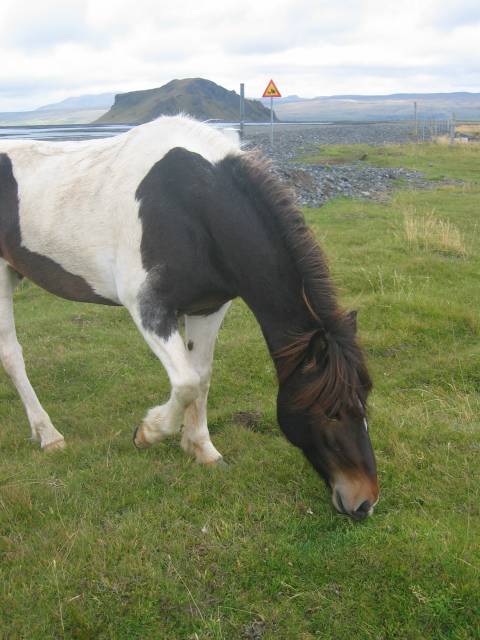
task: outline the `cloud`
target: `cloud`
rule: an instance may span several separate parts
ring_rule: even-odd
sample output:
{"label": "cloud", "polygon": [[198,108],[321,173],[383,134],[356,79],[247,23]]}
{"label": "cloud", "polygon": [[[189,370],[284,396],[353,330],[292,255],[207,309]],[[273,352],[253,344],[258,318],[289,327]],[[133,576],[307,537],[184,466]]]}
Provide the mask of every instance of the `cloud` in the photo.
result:
{"label": "cloud", "polygon": [[432,25],[445,31],[451,31],[461,27],[480,24],[480,5],[478,0],[465,0],[457,2],[456,0],[446,0],[432,7],[430,19]]}
{"label": "cloud", "polygon": [[151,88],[180,77],[207,77],[230,89],[238,89],[239,82],[245,82],[248,96],[259,96],[272,75],[284,95],[296,93],[307,97],[340,93],[380,93],[405,91],[480,90],[480,73],[476,65],[480,26],[478,0],[425,0],[421,2],[384,0],[266,0],[262,2],[227,0],[221,2],[181,0],[166,4],[154,0],[44,0],[37,4],[21,0],[4,0],[0,17],[0,110],[29,109],[73,95]]}
{"label": "cloud", "polygon": [[3,44],[18,50],[36,51],[51,47],[62,42],[83,41],[88,41],[92,34],[85,20],[85,7],[83,1],[62,2],[58,0],[47,0],[40,3],[27,3],[21,0],[17,2],[7,0],[2,5],[2,16],[0,20],[0,32]]}

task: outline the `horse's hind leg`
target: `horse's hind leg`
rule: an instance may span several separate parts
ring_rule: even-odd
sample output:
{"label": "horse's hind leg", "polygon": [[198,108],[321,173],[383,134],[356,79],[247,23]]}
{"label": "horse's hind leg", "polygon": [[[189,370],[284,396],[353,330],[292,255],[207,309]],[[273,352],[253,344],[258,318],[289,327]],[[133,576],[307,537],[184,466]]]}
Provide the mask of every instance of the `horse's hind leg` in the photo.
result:
{"label": "horse's hind leg", "polygon": [[197,462],[204,463],[218,462],[222,457],[212,443],[209,434],[207,420],[207,401],[212,369],[212,364],[216,338],[224,317],[230,305],[228,302],[217,312],[207,316],[186,316],[186,339],[190,359],[200,378],[200,388],[198,398],[187,407],[185,412],[183,433],[181,443],[184,450],[195,457]]}
{"label": "horse's hind leg", "polygon": [[32,434],[32,439],[39,441],[44,451],[64,447],[64,438],[53,426],[48,415],[42,407],[27,377],[21,347],[17,340],[13,312],[13,292],[19,280],[17,275],[4,260],[0,258],[0,359],[6,371],[10,377],[18,392],[24,405],[30,423]]}

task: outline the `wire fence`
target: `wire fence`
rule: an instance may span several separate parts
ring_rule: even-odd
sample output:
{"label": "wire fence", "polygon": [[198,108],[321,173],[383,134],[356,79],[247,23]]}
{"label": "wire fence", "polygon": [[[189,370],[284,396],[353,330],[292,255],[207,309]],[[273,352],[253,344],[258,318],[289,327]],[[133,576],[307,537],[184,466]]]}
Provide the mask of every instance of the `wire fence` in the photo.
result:
{"label": "wire fence", "polygon": [[454,118],[442,119],[424,119],[420,118],[414,121],[414,136],[417,142],[423,142],[434,139],[441,136],[446,136],[450,139],[454,141],[456,133],[456,122]]}

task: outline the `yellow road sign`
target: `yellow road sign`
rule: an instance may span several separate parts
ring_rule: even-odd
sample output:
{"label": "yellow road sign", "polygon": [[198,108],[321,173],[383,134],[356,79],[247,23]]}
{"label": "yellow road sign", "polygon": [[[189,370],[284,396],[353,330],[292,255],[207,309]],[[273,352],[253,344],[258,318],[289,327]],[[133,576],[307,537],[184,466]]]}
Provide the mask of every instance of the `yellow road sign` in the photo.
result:
{"label": "yellow road sign", "polygon": [[272,79],[271,79],[266,88],[263,94],[263,97],[281,97],[281,95],[277,87]]}

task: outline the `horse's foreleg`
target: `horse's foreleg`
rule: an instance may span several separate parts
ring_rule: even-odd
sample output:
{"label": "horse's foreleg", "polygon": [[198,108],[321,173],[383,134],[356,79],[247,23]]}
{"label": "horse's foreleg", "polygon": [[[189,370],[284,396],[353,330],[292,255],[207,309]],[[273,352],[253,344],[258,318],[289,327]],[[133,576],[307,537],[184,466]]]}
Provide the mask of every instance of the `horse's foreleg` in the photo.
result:
{"label": "horse's foreleg", "polygon": [[147,343],[166,369],[171,385],[171,394],[169,400],[163,405],[154,407],[148,411],[141,425],[137,429],[134,435],[134,442],[137,447],[142,448],[147,447],[162,440],[166,437],[180,431],[183,421],[185,410],[197,397],[199,392],[199,377],[189,360],[183,339],[176,327],[166,339],[145,328],[139,315],[135,309],[130,313]]}
{"label": "horse's foreleg", "polygon": [[227,303],[218,311],[208,316],[186,316],[186,340],[190,360],[199,376],[200,381],[199,394],[195,401],[190,404],[185,411],[184,426],[181,443],[184,450],[195,457],[198,463],[208,463],[220,461],[222,457],[212,443],[209,434],[207,420],[207,401],[211,375],[214,350],[217,335],[224,317],[231,303]]}
{"label": "horse's foreleg", "polygon": [[51,450],[64,447],[64,438],[53,426],[48,415],[41,405],[28,379],[25,368],[21,346],[18,342],[16,335],[13,310],[13,292],[19,280],[17,275],[4,260],[0,259],[0,359],[6,372],[8,373],[18,392],[25,408],[30,423],[32,434],[32,439],[40,442],[42,449]]}

